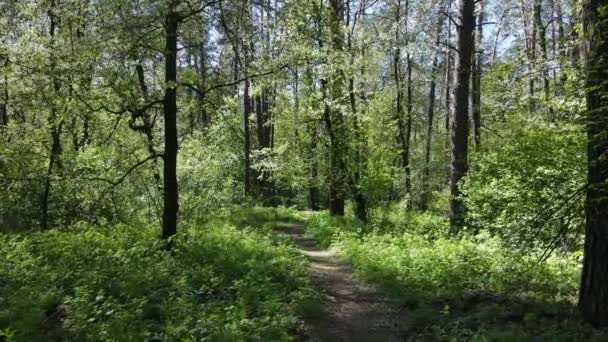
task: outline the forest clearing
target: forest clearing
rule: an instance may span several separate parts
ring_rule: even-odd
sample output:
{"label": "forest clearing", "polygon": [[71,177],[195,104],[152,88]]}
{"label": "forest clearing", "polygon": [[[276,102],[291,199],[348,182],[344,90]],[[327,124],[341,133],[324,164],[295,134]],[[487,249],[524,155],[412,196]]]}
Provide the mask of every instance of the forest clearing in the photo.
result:
{"label": "forest clearing", "polygon": [[1,0],[0,5],[0,342],[38,341],[608,341],[608,0]]}

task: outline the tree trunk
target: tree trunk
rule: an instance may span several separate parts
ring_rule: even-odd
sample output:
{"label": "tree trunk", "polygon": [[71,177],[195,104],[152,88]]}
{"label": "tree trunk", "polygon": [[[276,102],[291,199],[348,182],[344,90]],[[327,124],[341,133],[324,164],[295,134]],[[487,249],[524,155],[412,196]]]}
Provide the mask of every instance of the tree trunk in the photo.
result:
{"label": "tree trunk", "polygon": [[[395,41],[396,49],[393,58],[393,69],[395,81],[396,93],[396,107],[395,118],[397,122],[398,130],[397,140],[401,148],[401,164],[404,174],[404,187],[407,198],[407,208],[411,208],[411,195],[410,191],[411,187],[410,165],[410,150],[409,146],[411,134],[412,118],[412,105],[411,69],[412,63],[409,53],[407,54],[406,59],[407,90],[406,97],[406,112],[404,116],[403,103],[404,91],[402,82],[403,78],[400,59],[401,51],[399,47],[401,43],[400,40],[399,30],[401,26],[401,1],[398,0],[395,20],[396,24]],[[405,26],[407,29],[407,19],[409,7],[409,1],[405,1]],[[406,37],[406,47],[408,42]]]}
{"label": "tree trunk", "polygon": [[475,23],[474,9],[475,5],[475,0],[460,0],[458,12],[460,20],[460,25],[458,28],[458,41],[457,46],[458,50],[456,67],[455,98],[455,108],[452,125],[451,140],[451,165],[450,188],[451,197],[450,200],[450,228],[452,232],[456,232],[463,226],[464,220],[464,206],[460,198],[461,192],[459,183],[468,170],[467,160],[468,148],[469,121],[468,117],[469,97],[469,91],[471,68],[472,54],[475,49],[473,35]]}
{"label": "tree trunk", "polygon": [[[269,96],[269,88],[265,86],[259,95],[255,96],[256,133],[258,144],[258,149],[262,150],[266,150],[266,153],[270,153],[271,145],[271,128]],[[263,170],[262,168],[259,178],[259,184],[261,188],[261,191],[264,196],[269,196],[271,193],[273,188],[269,170]],[[271,155],[264,154],[264,158],[271,158]]]}
{"label": "tree trunk", "polygon": [[597,327],[608,327],[608,142],[608,96],[608,85],[606,81],[608,75],[608,2],[604,0],[586,0],[584,4],[584,30],[586,39],[587,87],[587,125],[588,185],[586,197],[586,225],[583,267],[579,301],[579,307],[585,320]]}
{"label": "tree trunk", "polygon": [[351,188],[353,192],[353,196],[355,205],[355,214],[361,221],[366,222],[368,214],[367,211],[367,199],[363,191],[361,184],[361,175],[366,165],[364,156],[362,158],[362,146],[364,146],[364,141],[357,117],[356,108],[356,104],[354,84],[354,79],[350,78],[349,81],[349,95],[353,119],[353,126],[356,142],[355,144],[356,148],[354,159],[355,159],[354,171],[352,175]]}
{"label": "tree trunk", "polygon": [[177,109],[176,98],[177,76],[177,39],[178,19],[175,13],[171,10],[166,18],[165,27],[165,76],[164,113],[165,124],[164,131],[165,145],[163,175],[164,187],[163,195],[164,203],[162,222],[162,238],[166,239],[176,234],[177,229],[178,201],[178,186],[176,173],[178,148],[177,125]]}
{"label": "tree trunk", "polygon": [[535,0],[534,9],[534,19],[536,30],[536,39],[538,43],[540,50],[542,60],[541,61],[540,71],[542,78],[543,82],[544,98],[545,105],[548,109],[550,114],[552,114],[552,109],[550,105],[550,88],[549,77],[547,67],[547,61],[548,59],[547,54],[546,31],[545,27],[542,21],[542,0]]}
{"label": "tree trunk", "polygon": [[405,190],[407,198],[406,207],[411,210],[412,207],[412,190],[411,179],[410,146],[412,131],[413,102],[412,95],[412,71],[413,63],[409,51],[406,56],[407,70],[407,107],[405,127],[404,158],[405,184]]}
{"label": "tree trunk", "polygon": [[524,0],[521,0],[521,8],[524,32],[526,45],[525,49],[529,64],[528,69],[529,72],[528,79],[529,113],[532,114],[536,112],[535,87],[535,77],[534,73],[536,72],[536,38],[537,24],[536,17],[532,14],[532,29],[529,28],[528,23],[528,12],[526,4]]}
{"label": "tree trunk", "polygon": [[319,204],[318,174],[318,169],[316,152],[316,148],[318,136],[317,131],[317,126],[316,122],[312,122],[310,126],[310,140],[309,144],[310,168],[309,192],[308,201],[310,210],[316,211],[320,209]]}
{"label": "tree trunk", "polygon": [[567,57],[566,54],[566,39],[564,26],[561,0],[556,0],[556,17],[558,29],[558,34],[559,38],[558,43],[558,50],[560,70],[561,73],[560,82],[563,88],[563,85],[567,79],[567,76],[563,69],[564,64],[565,65]]}
{"label": "tree trunk", "polygon": [[202,91],[198,93],[198,98],[200,114],[200,118],[199,121],[203,129],[204,128],[208,128],[210,122],[207,111],[205,105],[206,98],[206,94],[204,88],[206,83],[207,75],[207,62],[206,45],[207,35],[204,26],[201,35],[201,40],[202,38],[199,54],[199,61],[198,65],[199,69],[200,84],[199,89]]}
{"label": "tree trunk", "polygon": [[51,147],[46,177],[42,196],[41,219],[41,229],[46,230],[49,226],[49,202],[52,185],[52,175],[55,168],[61,168],[61,161],[60,159],[62,151],[61,138],[61,133],[64,121],[57,117],[57,103],[54,97],[59,95],[61,85],[57,76],[55,75],[57,63],[56,57],[54,52],[57,24],[57,18],[55,12],[55,1],[51,0],[50,7],[48,13],[50,20],[49,36],[50,38],[50,70],[53,88],[53,95],[48,122],[51,130]]}
{"label": "tree trunk", "polygon": [[[433,124],[435,109],[436,87],[436,79],[439,68],[439,53],[436,52],[432,61],[431,82],[429,88],[428,103],[426,129],[424,159],[424,167],[422,179],[422,189],[419,207],[423,210],[427,210],[429,207],[431,199],[430,182],[430,168],[431,156],[432,140]],[[436,35],[436,51],[440,51],[441,41],[441,33],[443,26],[443,15],[441,15],[438,21]]]}
{"label": "tree trunk", "polygon": [[[354,74],[351,74],[348,80],[348,85],[349,99],[353,124],[354,140],[354,160],[353,171],[349,176],[350,187],[352,191],[355,205],[355,214],[361,221],[366,222],[368,217],[367,199],[361,183],[362,179],[362,174],[366,167],[366,158],[362,157],[366,147],[366,143],[359,125],[357,106]],[[351,29],[350,1],[347,1],[346,19],[346,26],[350,28],[347,37],[347,45],[350,56],[350,65],[355,65],[355,52],[353,49],[352,34],[356,20]],[[363,2],[361,7],[365,8]]]}
{"label": "tree trunk", "polygon": [[329,138],[329,173],[328,177],[329,183],[328,193],[329,191],[328,205],[330,214],[335,215],[344,215],[344,199],[342,195],[341,187],[343,187],[343,177],[340,162],[342,157],[340,151],[341,151],[339,143],[336,136],[337,135],[334,129],[334,121],[332,117],[332,108],[327,102],[328,93],[327,80],[322,79],[321,82],[323,97],[323,103],[325,103],[323,114],[324,119]]}
{"label": "tree trunk", "polygon": [[572,68],[578,67],[581,60],[582,49],[581,44],[582,39],[579,36],[579,30],[575,29],[577,25],[581,23],[580,14],[578,10],[578,6],[575,6],[570,14],[569,26],[571,27],[570,31],[568,55],[569,61]]}
{"label": "tree trunk", "polygon": [[[446,137],[445,142],[446,146],[445,150],[449,153],[450,149],[451,116],[453,111],[452,93],[453,73],[452,65],[453,59],[453,54],[450,46],[452,42],[452,20],[447,19],[446,49],[445,64],[445,129]],[[446,177],[446,183],[449,183],[451,171],[450,166],[448,166],[445,173]],[[452,0],[447,0],[447,13],[451,16]]]}
{"label": "tree trunk", "polygon": [[[317,154],[318,126],[318,122],[315,120],[308,120],[307,125],[308,142],[307,146],[309,174],[308,185],[308,206],[311,210],[316,211],[320,209],[319,200],[318,173],[318,158]],[[312,68],[309,64],[304,73],[304,78],[305,92],[306,97],[311,97],[315,95],[316,88],[313,76]],[[315,101],[312,105],[315,111],[318,110],[318,102]]]}
{"label": "tree trunk", "polygon": [[[345,164],[344,160],[346,152],[346,145],[344,141],[346,137],[346,133],[343,115],[340,111],[340,107],[334,104],[341,99],[344,89],[344,77],[342,72],[335,72],[331,84],[331,92],[333,105],[326,109],[326,113],[325,118],[330,134],[330,157],[329,212],[333,215],[344,215],[345,191]],[[343,21],[343,0],[330,0],[330,6],[331,8],[329,22],[332,40],[332,47],[334,51],[339,52],[344,51],[344,38],[342,29]]]}
{"label": "tree trunk", "polygon": [[475,147],[478,152],[481,148],[481,81],[483,56],[482,55],[481,46],[483,35],[483,25],[482,25],[484,16],[483,13],[483,2],[478,3],[479,11],[477,17],[477,29],[475,35],[475,45],[478,49],[474,55],[474,69],[472,75],[472,113],[473,131]]}
{"label": "tree trunk", "polygon": [[244,140],[244,163],[243,176],[244,186],[243,190],[244,192],[244,196],[249,196],[251,187],[250,180],[250,167],[251,169],[250,160],[250,128],[249,121],[251,113],[250,80],[246,77],[244,84],[243,107],[243,118]]}
{"label": "tree trunk", "polygon": [[[2,100],[0,103],[0,126],[5,126],[7,125],[9,121],[8,110],[9,94],[8,87],[8,78],[6,74],[4,76],[2,91]],[[5,67],[8,67],[8,57],[4,57],[6,58],[5,64]]]}

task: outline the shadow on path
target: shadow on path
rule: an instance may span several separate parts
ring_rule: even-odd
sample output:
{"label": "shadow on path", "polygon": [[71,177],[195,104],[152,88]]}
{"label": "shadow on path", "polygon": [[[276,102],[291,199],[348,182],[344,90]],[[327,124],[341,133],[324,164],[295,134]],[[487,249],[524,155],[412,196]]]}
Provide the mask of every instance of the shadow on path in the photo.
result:
{"label": "shadow on path", "polygon": [[323,250],[313,237],[305,233],[302,224],[277,224],[276,231],[291,237],[302,253],[310,259],[310,269],[312,280],[322,294],[323,316],[306,319],[306,326],[305,335],[299,339],[303,341],[402,341],[398,334],[398,327],[396,323],[397,308],[364,283],[353,278],[353,272],[349,264],[340,258],[336,251],[332,249]]}

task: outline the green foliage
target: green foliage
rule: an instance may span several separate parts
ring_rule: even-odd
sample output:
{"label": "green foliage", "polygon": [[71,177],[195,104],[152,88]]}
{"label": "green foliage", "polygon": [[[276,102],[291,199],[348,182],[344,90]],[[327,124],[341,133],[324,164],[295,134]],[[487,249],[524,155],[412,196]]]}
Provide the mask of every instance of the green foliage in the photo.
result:
{"label": "green foliage", "polygon": [[545,125],[522,122],[518,128],[509,124],[511,131],[508,137],[500,139],[502,143],[486,153],[476,155],[473,169],[465,181],[463,187],[463,197],[468,210],[467,222],[468,228],[474,231],[485,229],[514,245],[521,246],[535,245],[539,242],[544,245],[555,244],[555,239],[560,238],[561,245],[566,247],[578,244],[584,223],[583,208],[583,201],[585,178],[585,138],[577,127],[564,126],[560,128]]}
{"label": "green foliage", "polygon": [[[574,304],[579,277],[578,254],[551,257],[545,262],[539,262],[539,254],[524,254],[506,247],[499,238],[490,236],[487,232],[455,239],[445,237],[446,224],[444,219],[427,214],[399,214],[397,210],[385,210],[381,220],[371,220],[372,231],[357,225],[348,219],[333,218],[324,213],[313,217],[306,228],[327,244],[332,244],[350,259],[356,274],[404,305],[404,334],[419,340],[472,340],[479,341],[540,339],[545,340],[601,340],[606,338],[606,332],[594,330],[578,321]],[[393,222],[400,222],[401,227],[395,226]]]}
{"label": "green foliage", "polygon": [[1,236],[0,253],[3,257],[0,273],[0,331],[8,340],[95,340],[99,341],[182,340],[234,341],[239,340],[289,340],[300,323],[295,315],[306,308],[316,297],[308,282],[304,258],[287,245],[274,243],[267,230],[251,227],[239,229],[225,220],[217,220],[205,226],[189,226],[177,237],[171,252],[165,251],[157,238],[155,227],[133,227],[122,225],[109,227],[75,226],[69,229],[29,234]]}
{"label": "green foliage", "polygon": [[210,215],[225,207],[242,201],[242,189],[239,169],[242,163],[241,156],[237,153],[238,149],[234,134],[223,134],[219,132],[227,128],[227,121],[213,125],[208,131],[196,133],[192,139],[187,140],[181,148],[179,156],[178,171],[181,193],[180,203],[182,212],[186,214],[185,218],[201,222],[208,220]]}
{"label": "green foliage", "polygon": [[[434,211],[422,211],[404,210],[406,204],[403,202],[382,207],[374,208],[371,214],[369,226],[375,231],[383,233],[401,233],[405,232],[427,238],[442,237],[446,235],[448,231],[448,221],[445,216]],[[439,202],[441,196],[437,195],[436,201]]]}

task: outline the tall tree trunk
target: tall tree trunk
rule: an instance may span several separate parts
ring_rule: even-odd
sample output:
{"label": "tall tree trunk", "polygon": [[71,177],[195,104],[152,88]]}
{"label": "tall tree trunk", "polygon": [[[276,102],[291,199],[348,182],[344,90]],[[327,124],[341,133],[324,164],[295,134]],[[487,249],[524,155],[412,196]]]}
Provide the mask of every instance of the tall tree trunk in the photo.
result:
{"label": "tall tree trunk", "polygon": [[250,179],[251,168],[250,161],[250,150],[251,152],[250,142],[251,138],[249,121],[252,109],[251,103],[250,90],[250,81],[247,75],[244,83],[243,108],[243,118],[244,140],[244,161],[243,178],[244,186],[243,190],[244,192],[244,196],[249,196],[251,188]]}
{"label": "tall tree trunk", "polygon": [[536,113],[535,84],[536,60],[536,38],[537,24],[536,17],[532,14],[532,27],[530,30],[528,23],[528,12],[526,4],[524,0],[521,0],[521,9],[523,22],[523,26],[526,45],[525,49],[528,60],[528,67],[529,71],[528,80],[529,112],[531,114]]}
{"label": "tall tree trunk", "polygon": [[[354,160],[353,171],[349,176],[350,187],[352,191],[355,205],[355,214],[361,221],[366,222],[368,217],[367,199],[363,190],[362,183],[362,174],[366,167],[366,158],[362,157],[366,147],[366,143],[359,125],[355,85],[354,73],[348,77],[348,88],[353,126],[354,138]],[[347,16],[346,25],[349,29],[347,37],[347,46],[350,56],[350,65],[355,65],[355,52],[352,44],[355,20],[351,28],[351,18],[350,1],[347,1],[346,18]],[[363,13],[365,10],[365,3],[362,1],[361,6]]]}
{"label": "tall tree trunk", "polygon": [[[330,143],[329,210],[332,215],[344,215],[345,192],[346,184],[345,185],[346,174],[345,165],[346,145],[344,142],[347,133],[344,126],[344,120],[341,107],[336,104],[342,97],[344,89],[344,75],[340,72],[336,72],[333,76],[331,84],[332,105],[326,113],[325,119],[328,130],[330,133]],[[333,51],[340,52],[344,50],[344,37],[342,28],[343,22],[343,9],[344,5],[343,0],[330,0],[330,10],[329,24]]]}
{"label": "tall tree trunk", "polygon": [[435,109],[436,87],[436,80],[439,69],[439,53],[441,45],[441,32],[443,27],[444,15],[439,16],[436,33],[436,43],[435,41],[436,51],[432,63],[431,80],[429,88],[427,116],[425,140],[424,161],[424,168],[422,178],[422,189],[419,207],[423,210],[427,210],[429,207],[431,199],[430,182],[430,168],[431,156],[432,140],[433,124]]}
{"label": "tall tree trunk", "polygon": [[[2,90],[2,98],[0,101],[0,126],[6,126],[9,121],[8,110],[9,96],[8,81],[8,77],[5,73],[3,77]],[[0,56],[4,61],[4,67],[8,69],[9,63],[8,52],[5,56]]]}
{"label": "tall tree trunk", "polygon": [[310,165],[309,193],[308,200],[309,208],[314,211],[320,210],[319,203],[318,175],[317,155],[316,157],[317,148],[316,150],[318,136],[317,129],[317,123],[313,121],[310,125],[309,157]]}
{"label": "tall tree trunk", "polygon": [[478,48],[474,55],[474,67],[472,75],[472,113],[473,131],[475,147],[479,151],[481,147],[481,81],[483,56],[482,55],[481,45],[483,37],[483,23],[484,13],[483,2],[479,2],[478,4],[477,27],[475,35],[475,46]]}
{"label": "tall tree trunk", "polygon": [[[555,59],[557,55],[557,34],[556,30],[555,7],[555,2],[554,0],[550,0],[551,10],[551,16],[552,20],[550,21],[551,29],[551,59]],[[553,73],[554,78],[556,76],[555,69]]]}
{"label": "tall tree trunk", "polygon": [[558,51],[561,77],[560,78],[560,82],[562,87],[566,80],[567,80],[567,76],[563,69],[567,59],[566,52],[567,48],[566,43],[565,29],[564,28],[563,17],[561,0],[556,0],[556,19],[557,23],[559,40],[558,41]]}
{"label": "tall tree trunk", "polygon": [[[453,112],[452,90],[453,76],[453,71],[452,67],[453,59],[453,54],[450,47],[452,42],[452,20],[447,20],[447,25],[445,67],[445,131],[446,135],[445,142],[446,146],[445,150],[450,154],[450,142],[451,122],[450,118]],[[447,13],[451,16],[452,2],[453,0],[447,0]],[[449,165],[446,169],[446,183],[449,183],[451,169]]]}
{"label": "tall tree trunk", "polygon": [[[412,89],[411,70],[412,62],[409,51],[406,56],[406,75],[407,79],[406,106],[406,113],[403,109],[404,90],[402,82],[403,78],[400,59],[401,51],[399,47],[401,45],[399,32],[401,25],[401,1],[398,0],[395,20],[396,24],[395,41],[396,49],[393,58],[393,67],[396,90],[396,106],[395,119],[397,120],[398,130],[397,140],[401,148],[401,164],[404,174],[404,184],[405,194],[407,198],[407,208],[411,208],[411,182],[410,159],[410,144],[412,121]],[[407,23],[409,7],[409,0],[406,0],[404,17],[406,22],[404,24],[407,29]],[[408,39],[406,36],[405,44],[407,48],[408,43]]]}
{"label": "tall tree trunk", "polygon": [[328,177],[329,183],[328,205],[330,214],[335,215],[344,215],[344,198],[342,194],[341,187],[343,187],[343,176],[340,163],[342,156],[336,130],[334,130],[334,121],[332,115],[332,109],[328,102],[328,89],[327,80],[323,79],[322,78],[321,83],[323,101],[324,105],[323,116],[329,137],[329,173]]}
{"label": "tall tree trunk", "polygon": [[604,0],[585,0],[584,5],[584,29],[586,41],[587,102],[588,174],[587,180],[588,184],[586,200],[586,225],[583,267],[581,285],[579,293],[579,307],[584,318],[596,327],[608,327],[608,137],[606,133],[608,129],[608,84],[606,80],[608,76],[608,2]]}
{"label": "tall tree trunk", "polygon": [[63,119],[57,117],[57,102],[55,97],[59,95],[61,85],[56,73],[57,60],[54,52],[57,26],[56,5],[55,1],[51,0],[48,15],[50,19],[50,26],[49,31],[50,43],[49,45],[50,53],[49,57],[50,61],[50,78],[52,79],[53,95],[48,122],[50,127],[51,135],[51,147],[49,159],[42,198],[41,209],[41,228],[45,231],[49,226],[49,201],[52,188],[52,176],[55,168],[61,168],[61,155],[62,151],[61,138],[61,133],[64,121]]}
{"label": "tall tree trunk", "polygon": [[401,165],[405,166],[407,162],[407,152],[405,126],[403,118],[404,118],[403,101],[404,96],[403,92],[402,81],[401,61],[400,36],[401,10],[401,0],[397,0],[397,5],[395,21],[395,44],[396,48],[394,52],[393,61],[393,71],[395,82],[396,96],[395,119],[397,123],[398,130],[397,135],[397,141],[401,148]]}
{"label": "tall tree trunk", "polygon": [[413,62],[409,53],[406,54],[407,72],[407,104],[405,128],[404,158],[405,184],[405,189],[407,198],[406,207],[411,210],[412,206],[412,196],[413,196],[411,180],[411,164],[410,160],[411,148],[410,149],[412,130],[413,102],[412,73]]}
{"label": "tall tree trunk", "polygon": [[[366,222],[367,220],[367,199],[363,191],[361,183],[361,173],[365,166],[364,160],[361,149],[364,145],[364,141],[357,117],[356,106],[356,96],[354,86],[354,78],[349,78],[349,96],[353,118],[353,128],[356,140],[355,144],[356,148],[354,159],[355,159],[354,171],[351,178],[350,185],[353,192],[353,196],[355,204],[355,214],[361,221]],[[355,62],[351,59],[351,63]]]}
{"label": "tall tree trunk", "polygon": [[550,105],[550,88],[549,77],[547,67],[547,63],[548,59],[547,54],[546,31],[545,27],[542,21],[542,0],[535,0],[534,7],[534,19],[536,30],[536,39],[538,43],[540,50],[542,60],[541,61],[540,71],[542,78],[543,82],[544,98],[545,105],[548,109],[550,114],[552,114],[552,109]]}
{"label": "tall tree trunk", "polygon": [[411,210],[412,206],[412,195],[410,155],[411,149],[410,147],[412,131],[413,102],[412,79],[412,74],[413,62],[409,50],[409,27],[410,5],[410,1],[406,0],[405,5],[405,20],[404,24],[406,30],[405,45],[408,50],[406,54],[407,90],[406,97],[407,95],[405,130],[404,151],[403,153],[404,157],[403,164],[405,175],[405,193],[407,198],[406,207]]}
{"label": "tall tree trunk", "polygon": [[451,140],[451,148],[450,207],[450,227],[452,232],[456,232],[463,226],[464,220],[464,206],[460,197],[461,193],[459,183],[468,170],[467,158],[468,150],[469,118],[468,120],[469,94],[469,90],[471,71],[472,54],[475,49],[473,35],[475,20],[474,12],[475,4],[475,0],[460,0],[458,14],[460,20],[460,24],[458,28],[458,41],[457,46],[458,50],[456,67],[455,98],[455,108],[452,125]]}
{"label": "tall tree trunk", "polygon": [[202,89],[198,94],[198,101],[199,105],[200,117],[199,121],[203,129],[204,128],[208,128],[210,122],[208,114],[205,106],[206,98],[206,94],[204,90],[207,78],[207,53],[206,48],[207,34],[203,25],[201,32],[201,42],[199,54],[198,73],[199,71],[200,82],[199,89]]}
{"label": "tall tree trunk", "polygon": [[162,221],[162,238],[166,239],[176,234],[177,228],[177,217],[179,208],[178,203],[178,187],[176,171],[177,165],[178,144],[177,129],[177,108],[176,99],[177,77],[177,39],[178,19],[172,8],[166,18],[165,27],[165,84],[164,105],[163,107],[165,123],[164,131],[165,145],[163,174],[164,188],[163,195],[164,203]]}
{"label": "tall tree trunk", "polygon": [[581,23],[581,17],[578,6],[574,6],[571,10],[569,23],[571,28],[569,33],[570,35],[568,45],[568,57],[572,68],[578,67],[580,62],[582,62],[581,57],[582,52],[581,41],[584,40],[579,37],[579,30],[574,28]]}
{"label": "tall tree trunk", "polygon": [[[260,94],[255,96],[256,133],[258,143],[258,147],[260,150],[265,149],[267,153],[271,153],[271,122],[270,117],[269,90],[268,86],[264,86]],[[264,196],[269,196],[271,193],[273,188],[269,170],[261,170],[262,173],[258,177],[261,190]],[[271,155],[264,154],[264,158],[271,158]]]}

